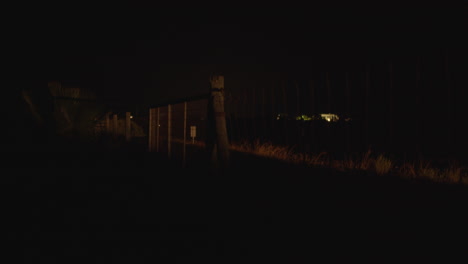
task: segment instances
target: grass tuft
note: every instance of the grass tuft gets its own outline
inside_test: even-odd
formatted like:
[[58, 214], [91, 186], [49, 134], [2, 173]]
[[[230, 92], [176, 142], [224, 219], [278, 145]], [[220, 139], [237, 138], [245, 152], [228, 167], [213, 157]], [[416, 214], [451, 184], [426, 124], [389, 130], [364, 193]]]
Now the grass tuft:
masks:
[[372, 151], [370, 149], [366, 151], [360, 160], [358, 165], [358, 169], [363, 170], [368, 170], [371, 168], [375, 161], [374, 160], [371, 156]]
[[375, 162], [375, 169], [377, 174], [380, 175], [387, 174], [392, 168], [392, 161], [382, 155], [379, 155]]
[[460, 167], [450, 166], [450, 167], [443, 171], [443, 177], [446, 182], [453, 183], [461, 183], [462, 181], [462, 171]]

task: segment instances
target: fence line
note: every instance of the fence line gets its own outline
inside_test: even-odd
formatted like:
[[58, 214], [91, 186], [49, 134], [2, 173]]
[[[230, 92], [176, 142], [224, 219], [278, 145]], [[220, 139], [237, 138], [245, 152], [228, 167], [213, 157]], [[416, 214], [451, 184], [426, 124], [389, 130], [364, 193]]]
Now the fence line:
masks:
[[[162, 105], [157, 107], [153, 107], [149, 109], [148, 128], [148, 150], [154, 151], [154, 143], [158, 146], [160, 141], [166, 141], [167, 150], [160, 150], [156, 146], [156, 152], [167, 151], [168, 159], [174, 155], [182, 157], [183, 166], [186, 166], [187, 127], [190, 127], [190, 134], [194, 143], [196, 135], [206, 142], [207, 151], [211, 153], [211, 163], [217, 167], [223, 169], [229, 166], [229, 143], [226, 122], [224, 100], [224, 76], [213, 76], [210, 80], [211, 86], [210, 95], [203, 98], [190, 101], [185, 101], [173, 104]], [[182, 141], [182, 149], [173, 149], [173, 143]], [[168, 133], [166, 135], [155, 132], [154, 126], [158, 132], [161, 127]], [[157, 113], [157, 121], [154, 125], [154, 116], [155, 110]], [[173, 151], [179, 151], [182, 153], [173, 153]], [[168, 122], [160, 122], [164, 120]]]
[[[174, 155], [182, 157], [185, 166], [187, 153], [186, 151], [188, 127], [196, 127], [197, 137], [205, 141], [206, 135], [206, 119], [208, 103], [207, 99], [203, 100], [199, 100], [187, 102], [187, 101], [173, 105], [161, 106], [149, 109], [149, 116], [148, 120], [149, 124], [148, 133], [148, 150], [151, 152], [166, 152], [169, 158]], [[181, 142], [182, 144], [181, 152], [173, 147], [173, 142]], [[160, 142], [164, 143], [165, 148], [159, 149]], [[161, 131], [166, 131], [163, 133], [158, 133]], [[196, 140], [192, 137], [192, 141]]]
[[[133, 137], [139, 137], [144, 136], [144, 133], [139, 129], [137, 124], [132, 121], [133, 117], [131, 112], [125, 112], [125, 117], [119, 120], [119, 115], [120, 114], [116, 113], [109, 112], [104, 115], [104, 119], [96, 123], [95, 128], [95, 134], [106, 134], [110, 136], [115, 139], [119, 137], [119, 136], [123, 136], [127, 142], [131, 141]], [[112, 116], [112, 119], [109, 117]]]
[[[457, 140], [462, 142], [456, 146], [461, 149], [468, 144], [462, 135], [468, 129], [454, 121], [463, 118], [463, 113], [454, 111], [456, 101], [458, 108], [466, 91], [462, 90], [461, 76], [449, 69], [447, 60], [441, 62], [440, 66], [427, 65], [424, 60], [415, 60], [412, 64], [395, 59], [378, 65], [374, 64], [365, 65], [362, 69], [350, 70], [343, 72], [327, 71], [302, 78], [276, 78], [255, 87], [229, 87], [230, 95], [225, 101], [227, 137], [231, 143], [259, 139], [309, 152], [323, 152], [360, 153], [371, 147], [377, 151], [392, 152], [396, 155], [403, 153], [420, 152], [443, 153], [449, 143]], [[180, 139], [183, 144], [181, 155], [185, 158], [188, 154], [185, 149], [189, 127], [196, 127], [197, 139], [207, 140], [207, 112], [209, 94], [200, 98], [183, 100], [151, 107], [149, 114], [148, 151], [169, 152], [180, 151], [172, 148], [170, 142]], [[335, 114], [340, 117], [338, 122], [326, 120], [322, 114]], [[446, 91], [427, 88], [438, 86], [447, 87]], [[439, 100], [443, 92], [449, 93], [443, 100]]]

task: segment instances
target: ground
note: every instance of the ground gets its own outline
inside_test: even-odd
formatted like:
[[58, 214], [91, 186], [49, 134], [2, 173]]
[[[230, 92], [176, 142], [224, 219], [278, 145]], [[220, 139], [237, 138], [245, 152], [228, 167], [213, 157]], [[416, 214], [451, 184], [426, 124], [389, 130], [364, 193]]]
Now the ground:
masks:
[[358, 261], [399, 263], [432, 262], [455, 263], [456, 257], [467, 258], [468, 213], [466, 209], [468, 194], [467, 187], [405, 181], [396, 177], [383, 177], [362, 172], [344, 173], [328, 169], [299, 167], [232, 152], [230, 170], [216, 175], [206, 166], [204, 153], [193, 154], [185, 169], [181, 165], [181, 160], [154, 153], [149, 153], [137, 148], [123, 150], [44, 153], [35, 156], [22, 153], [22, 161], [37, 160], [21, 167], [19, 155], [11, 155], [3, 160], [3, 168], [9, 167], [3, 178], [7, 238], [14, 257], [24, 263], [153, 263], [157, 261], [187, 263], [197, 260], [220, 263], [261, 262], [297, 263]]

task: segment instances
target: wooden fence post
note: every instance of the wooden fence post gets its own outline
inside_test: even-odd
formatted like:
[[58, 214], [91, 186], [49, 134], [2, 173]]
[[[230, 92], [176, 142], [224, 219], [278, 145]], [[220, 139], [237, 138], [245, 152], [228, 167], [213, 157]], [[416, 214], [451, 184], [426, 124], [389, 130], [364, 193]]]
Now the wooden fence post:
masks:
[[149, 121], [148, 142], [148, 149], [150, 152], [154, 151], [154, 130], [153, 125], [154, 127], [154, 108], [150, 108], [149, 111]]
[[414, 141], [416, 145], [416, 150], [417, 158], [421, 160], [422, 158], [423, 160], [421, 146], [422, 139], [421, 141], [422, 131], [422, 125], [423, 125], [421, 121], [422, 111], [420, 110], [422, 106], [421, 89], [421, 57], [417, 56], [416, 61], [416, 77], [415, 84], [416, 96], [415, 100], [416, 110], [414, 114], [417, 116], [416, 121], [416, 136], [414, 139]]
[[327, 109], [328, 113], [331, 113], [332, 111], [332, 93], [331, 89], [329, 72], [327, 71], [325, 74], [325, 78], [327, 93]]
[[389, 149], [393, 150], [391, 146], [393, 146], [394, 140], [394, 100], [393, 95], [394, 97], [393, 76], [393, 63], [391, 60], [389, 63], [389, 92], [388, 96], [389, 102], [389, 115], [388, 119], [389, 125], [389, 138], [388, 143]]
[[289, 117], [287, 95], [286, 88], [286, 84], [287, 86], [286, 80], [282, 80], [284, 81], [281, 81], [281, 86], [283, 94], [283, 107], [285, 115], [285, 117], [283, 121], [284, 131], [283, 129], [284, 133], [285, 142], [281, 142], [284, 143], [289, 144], [289, 140], [288, 125], [289, 122], [288, 121]]
[[369, 127], [370, 116], [369, 112], [370, 104], [370, 65], [368, 64], [366, 65], [365, 76], [365, 101], [364, 108], [365, 106], [364, 113], [365, 111], [364, 126], [364, 144], [365, 148], [364, 151], [367, 151], [370, 146], [371, 142], [369, 139], [370, 134]]
[[172, 124], [171, 119], [172, 119], [171, 114], [171, 106], [169, 103], [168, 108], [168, 134], [167, 138], [168, 142], [168, 156], [170, 159], [171, 155], [171, 129]]
[[126, 112], [125, 127], [125, 135], [127, 143], [131, 138], [131, 114], [130, 112]]
[[454, 137], [453, 128], [453, 123], [452, 125], [453, 120], [454, 120], [452, 116], [454, 112], [453, 104], [454, 102], [453, 98], [454, 99], [451, 82], [451, 78], [449, 60], [449, 56], [448, 52], [447, 52], [444, 58], [445, 81], [445, 83], [447, 90], [447, 126], [447, 146], [449, 150], [451, 150], [453, 145], [453, 135]]
[[225, 169], [225, 168], [229, 167], [230, 153], [225, 116], [224, 103], [224, 76], [220, 75], [210, 77], [210, 83], [211, 85], [208, 109], [208, 120], [211, 124], [207, 128], [214, 131], [209, 132], [212, 138], [208, 138], [210, 144], [206, 144], [210, 149], [213, 165], [217, 168]]
[[[318, 112], [318, 108], [316, 105], [316, 101], [317, 99], [314, 79], [309, 80], [310, 96], [310, 100], [311, 102], [310, 107], [310, 111], [315, 118], [316, 112], [317, 110]], [[318, 150], [317, 146], [317, 142], [318, 140], [316, 134], [316, 126], [314, 121], [311, 128], [311, 136], [310, 134], [311, 143], [309, 143], [309, 149], [313, 151], [317, 151]]]
[[157, 114], [156, 129], [156, 152], [159, 152], [159, 138], [160, 122], [160, 109], [158, 106], [157, 110]]
[[251, 110], [252, 128], [252, 137], [255, 139], [257, 136], [257, 131], [256, 126], [257, 128], [256, 115], [256, 109], [255, 109], [257, 105], [256, 106], [255, 90], [256, 90], [254, 86], [252, 89], [252, 97]]
[[186, 167], [186, 136], [187, 132], [186, 128], [187, 118], [187, 102], [184, 102], [184, 115], [183, 132], [183, 167]]
[[299, 85], [297, 80], [294, 80], [294, 84], [296, 89], [296, 117], [300, 116], [302, 113], [301, 114], [300, 100], [301, 102], [300, 98], [300, 94]]
[[114, 139], [116, 139], [118, 134], [118, 119], [117, 114], [113, 114], [113, 126], [112, 124], [113, 130], [113, 135]]
[[109, 117], [110, 113], [107, 113], [105, 116], [106, 134], [107, 132], [108, 136], [111, 132], [110, 122], [110, 118]]
[[[349, 72], [345, 72], [345, 105], [344, 110], [346, 118], [349, 118], [351, 115], [350, 108], [351, 110], [351, 100], [350, 81], [350, 74]], [[351, 141], [352, 137], [350, 136], [351, 130], [350, 132], [350, 128], [347, 124], [346, 127], [346, 143], [345, 147], [347, 152], [351, 152]]]

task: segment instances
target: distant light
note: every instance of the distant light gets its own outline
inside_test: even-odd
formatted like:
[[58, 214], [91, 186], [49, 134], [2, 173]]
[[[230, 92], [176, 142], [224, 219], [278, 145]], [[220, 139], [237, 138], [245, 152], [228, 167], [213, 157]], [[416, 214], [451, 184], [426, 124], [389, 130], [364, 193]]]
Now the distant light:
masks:
[[306, 115], [302, 114], [302, 115], [296, 117], [296, 120], [300, 120], [307, 121], [313, 120], [311, 119], [313, 118]]
[[287, 114], [283, 113], [279, 113], [276, 118], [276, 120], [285, 119], [287, 119]]
[[320, 116], [324, 119], [329, 122], [336, 122], [340, 119], [339, 118], [336, 114], [327, 113], [329, 114], [320, 114]]
[[133, 119], [133, 116], [131, 114], [130, 119]]

